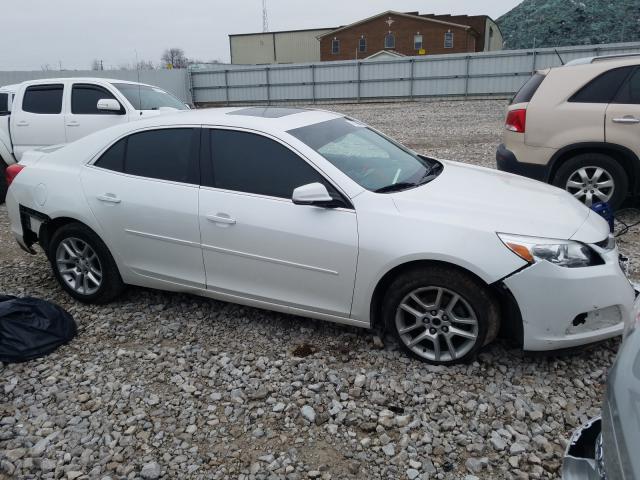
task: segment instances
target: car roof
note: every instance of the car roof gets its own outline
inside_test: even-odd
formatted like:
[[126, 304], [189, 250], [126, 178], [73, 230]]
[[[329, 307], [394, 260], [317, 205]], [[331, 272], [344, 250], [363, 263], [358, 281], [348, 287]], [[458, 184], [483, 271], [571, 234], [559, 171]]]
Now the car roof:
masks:
[[133, 130], [156, 127], [169, 127], [173, 125], [198, 125], [243, 128], [275, 134], [285, 132], [289, 130], [344, 117], [337, 113], [321, 110], [302, 108], [252, 106], [250, 107], [216, 108], [196, 109], [164, 114], [147, 119], [116, 127], [126, 130]]
[[606, 62], [607, 67], [614, 68], [619, 66], [640, 65], [640, 54], [615, 54], [617, 55], [612, 55], [589, 57], [581, 58], [571, 61], [564, 65], [566, 67], [600, 64]]
[[8, 92], [11, 93], [15, 93], [19, 86], [19, 84], [14, 84], [10, 85], [0, 86], [0, 92], [4, 93]]

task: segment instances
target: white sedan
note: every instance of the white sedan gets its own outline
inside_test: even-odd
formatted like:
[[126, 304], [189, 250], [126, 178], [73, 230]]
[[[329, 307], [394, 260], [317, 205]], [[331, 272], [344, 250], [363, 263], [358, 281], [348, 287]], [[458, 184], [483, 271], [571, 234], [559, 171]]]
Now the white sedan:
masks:
[[429, 363], [448, 364], [469, 359], [500, 333], [519, 342], [525, 350], [554, 350], [593, 342], [621, 335], [633, 304], [634, 291], [619, 265], [617, 248], [605, 221], [561, 189], [513, 175], [418, 155], [358, 121], [335, 113], [300, 109], [255, 107], [184, 112], [114, 127], [89, 136], [63, 148], [26, 154], [22, 162], [7, 169], [9, 187], [7, 203], [14, 235], [21, 246], [32, 253], [36, 241], [42, 246], [63, 289], [80, 301], [102, 303], [115, 299], [127, 284], [190, 293], [298, 315], [369, 328], [390, 330], [409, 353]]

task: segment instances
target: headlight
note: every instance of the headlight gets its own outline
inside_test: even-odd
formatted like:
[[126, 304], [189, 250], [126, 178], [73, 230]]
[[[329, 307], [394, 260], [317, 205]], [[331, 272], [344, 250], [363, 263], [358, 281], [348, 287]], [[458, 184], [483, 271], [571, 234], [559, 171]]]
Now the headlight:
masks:
[[531, 264], [542, 261], [547, 261], [551, 263], [562, 267], [573, 268], [584, 267], [604, 264], [603, 259], [592, 249], [586, 245], [575, 241], [551, 239], [503, 234], [497, 234], [507, 248], [520, 257]]

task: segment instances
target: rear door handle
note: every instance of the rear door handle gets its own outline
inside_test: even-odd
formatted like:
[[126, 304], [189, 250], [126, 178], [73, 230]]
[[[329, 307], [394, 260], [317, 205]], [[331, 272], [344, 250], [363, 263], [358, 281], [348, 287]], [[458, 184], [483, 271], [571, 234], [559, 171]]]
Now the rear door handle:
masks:
[[29, 126], [29, 123], [28, 122], [23, 120], [24, 121], [19, 121], [17, 122], [17, 126]]
[[623, 124], [638, 124], [640, 123], [640, 119], [637, 118], [633, 116], [624, 116], [626, 117], [614, 118], [613, 121], [614, 123]]
[[78, 121], [70, 121], [66, 123], [67, 126], [72, 127], [78, 126], [80, 125]]
[[214, 215], [208, 215], [206, 216], [207, 220], [213, 223], [223, 224], [228, 225], [234, 225], [236, 224], [236, 220], [232, 218], [228, 215], [223, 213], [218, 213]]
[[116, 195], [107, 193], [108, 194], [98, 195], [97, 198], [98, 200], [103, 202], [117, 204], [121, 203], [121, 201]]

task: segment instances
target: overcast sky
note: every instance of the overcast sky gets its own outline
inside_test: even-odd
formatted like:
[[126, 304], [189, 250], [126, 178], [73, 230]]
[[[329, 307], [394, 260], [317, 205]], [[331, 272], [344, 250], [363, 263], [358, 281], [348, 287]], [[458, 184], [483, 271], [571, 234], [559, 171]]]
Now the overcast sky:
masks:
[[[3, 46], [0, 50], [0, 70], [32, 70], [47, 65], [52, 68], [84, 69], [89, 68], [93, 59], [103, 59], [105, 67], [135, 64], [136, 52], [140, 60], [151, 60], [158, 64], [163, 50], [169, 47], [182, 47], [189, 57], [206, 61], [215, 59], [225, 62], [229, 61], [228, 34], [257, 32], [262, 30], [262, 0], [111, 0], [104, 2], [92, 0], [2, 0], [0, 4]], [[521, 0], [267, 0], [270, 30], [282, 30], [340, 26], [387, 10], [406, 11], [419, 11], [423, 13], [484, 14], [497, 18], [519, 4]]]

